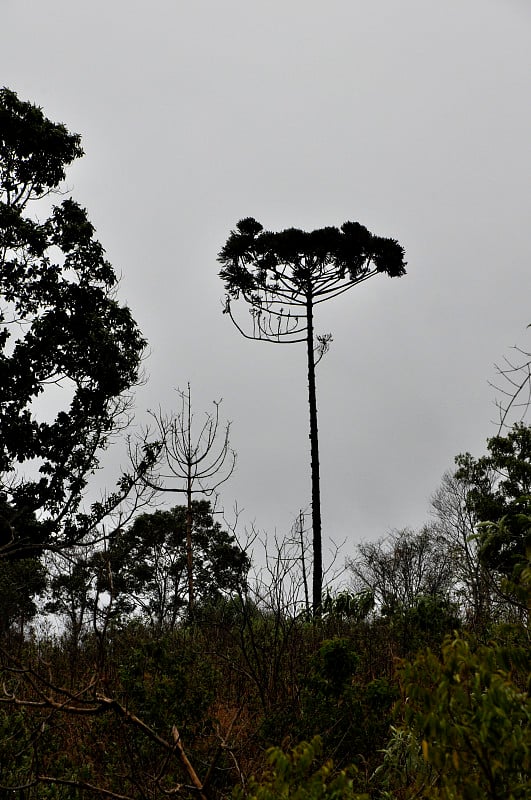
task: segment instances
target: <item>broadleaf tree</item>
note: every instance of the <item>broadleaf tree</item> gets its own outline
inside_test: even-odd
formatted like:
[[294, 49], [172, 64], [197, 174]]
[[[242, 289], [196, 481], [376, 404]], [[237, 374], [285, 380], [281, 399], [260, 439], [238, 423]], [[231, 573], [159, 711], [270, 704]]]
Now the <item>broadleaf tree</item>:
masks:
[[522, 604], [518, 597], [522, 570], [527, 568], [531, 552], [531, 426], [518, 422], [504, 435], [498, 435], [489, 439], [487, 443], [488, 454], [476, 459], [468, 453], [458, 456], [456, 477], [467, 485], [467, 502], [475, 520], [479, 546], [479, 556], [485, 567], [500, 579], [496, 583], [504, 598], [521, 606], [524, 613], [529, 612], [527, 600]]
[[[128, 308], [116, 300], [117, 277], [94, 233], [86, 211], [60, 188], [68, 166], [83, 154], [79, 135], [70, 133], [63, 124], [51, 122], [36, 105], [20, 100], [14, 92], [4, 87], [0, 96], [0, 557], [37, 557], [44, 548], [58, 549], [79, 540], [91, 515], [80, 514], [80, 503], [89, 475], [98, 467], [98, 455], [115, 429], [129, 389], [136, 383], [145, 342]], [[52, 202], [58, 193], [63, 197], [57, 205]]]
[[[310, 434], [313, 547], [313, 609], [316, 616], [321, 611], [323, 572], [319, 455], [315, 367], [330, 341], [330, 335], [316, 336], [314, 332], [314, 314], [317, 306], [346, 292], [354, 286], [381, 273], [395, 278], [405, 274], [404, 250], [395, 239], [376, 236], [358, 222], [346, 222], [340, 227], [327, 227], [309, 232], [293, 228], [277, 232], [266, 231], [254, 218], [246, 218], [239, 222], [217, 257], [222, 266], [220, 274], [226, 289], [225, 311], [243, 336], [250, 339], [278, 343], [306, 343]], [[250, 312], [246, 321], [240, 317], [233, 301], [242, 300]]]
[[[187, 505], [138, 515], [130, 527], [116, 533], [109, 550], [109, 555], [115, 591], [120, 595], [125, 596], [158, 628], [173, 629], [185, 610], [189, 608], [187, 564], [188, 549], [187, 545], [189, 510]], [[236, 542], [235, 537], [214, 520], [210, 501], [204, 500], [192, 500], [192, 535], [194, 543], [194, 589], [196, 602], [203, 604], [214, 603], [224, 596], [231, 596], [244, 590], [250, 565], [249, 558]]]

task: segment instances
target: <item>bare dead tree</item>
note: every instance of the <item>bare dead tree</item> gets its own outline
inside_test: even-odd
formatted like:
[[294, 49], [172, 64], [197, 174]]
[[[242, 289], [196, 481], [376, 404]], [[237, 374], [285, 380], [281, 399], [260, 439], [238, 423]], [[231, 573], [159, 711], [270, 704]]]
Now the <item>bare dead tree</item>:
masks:
[[[203, 424], [194, 429], [190, 383], [185, 391], [178, 390], [182, 406], [178, 412], [168, 415], [161, 412], [150, 412], [155, 424], [155, 441], [150, 440], [150, 430], [146, 433], [140, 452], [157, 453], [156, 463], [143, 474], [143, 481], [156, 492], [185, 494], [186, 498], [187, 515], [186, 524], [186, 546], [189, 614], [193, 614], [194, 603], [193, 548], [193, 496], [197, 494], [210, 497], [231, 477], [236, 464], [236, 454], [230, 446], [229, 435], [231, 422], [221, 425], [220, 416], [221, 400], [214, 401], [214, 413], [206, 412]], [[132, 451], [133, 461], [139, 460], [136, 453]]]

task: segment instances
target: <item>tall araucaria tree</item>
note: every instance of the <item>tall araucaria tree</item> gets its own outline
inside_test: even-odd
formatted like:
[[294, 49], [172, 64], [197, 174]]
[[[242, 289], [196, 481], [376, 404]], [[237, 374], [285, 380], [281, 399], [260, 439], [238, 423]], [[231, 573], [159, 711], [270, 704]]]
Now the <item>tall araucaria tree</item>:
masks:
[[[313, 549], [313, 610], [316, 615], [320, 613], [322, 597], [323, 571], [318, 437], [315, 366], [328, 344], [329, 337], [316, 337], [314, 333], [314, 312], [317, 305], [341, 295], [354, 286], [380, 273], [395, 277], [405, 274], [404, 250], [396, 240], [375, 236], [358, 222], [346, 222], [339, 228], [327, 227], [309, 232], [293, 228], [277, 232], [268, 232], [252, 217], [240, 221], [217, 257], [222, 266], [220, 274], [227, 292], [225, 310], [242, 335], [250, 339], [279, 343], [305, 342], [307, 355], [311, 458]], [[250, 313], [250, 323], [245, 324], [235, 315], [232, 300], [244, 300]]]

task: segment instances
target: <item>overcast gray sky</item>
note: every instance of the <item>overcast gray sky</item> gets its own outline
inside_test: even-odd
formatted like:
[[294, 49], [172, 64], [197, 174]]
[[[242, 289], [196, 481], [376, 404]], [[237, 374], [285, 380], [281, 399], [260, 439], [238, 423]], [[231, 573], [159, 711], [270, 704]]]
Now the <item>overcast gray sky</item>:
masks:
[[123, 276], [120, 291], [149, 342], [148, 383], [136, 394], [139, 424], [148, 408], [176, 408], [175, 388], [190, 381], [197, 415], [222, 396], [224, 413], [233, 421], [232, 442], [239, 455], [237, 471], [221, 495], [227, 509], [237, 500], [245, 521], [281, 534], [288, 531], [299, 509], [310, 504], [309, 453], [304, 345], [282, 348], [243, 340], [221, 312], [223, 292], [215, 256], [240, 218], [253, 215], [270, 230], [294, 226], [310, 229], [357, 219], [377, 235], [396, 237], [407, 251], [408, 275], [396, 281], [380, 275], [319, 309], [316, 331], [333, 333], [332, 349], [318, 367], [318, 399], [322, 457], [322, 494], [324, 535], [352, 544], [407, 525], [419, 526], [427, 516], [429, 497], [459, 451], [480, 454], [495, 429], [495, 394], [487, 382], [511, 345], [529, 346], [531, 221], [531, 3], [527, 0], [216, 0], [138, 2], [134, 0], [0, 0], [0, 83], [41, 106], [49, 117], [82, 135], [85, 157], [69, 171], [68, 184], [75, 199], [86, 207], [112, 263]]

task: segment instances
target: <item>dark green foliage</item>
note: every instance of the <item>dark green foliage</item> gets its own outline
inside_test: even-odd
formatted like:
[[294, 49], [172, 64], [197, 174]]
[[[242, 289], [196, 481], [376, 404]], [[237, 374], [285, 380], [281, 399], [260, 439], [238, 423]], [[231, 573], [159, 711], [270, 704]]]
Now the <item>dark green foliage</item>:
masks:
[[448, 598], [440, 596], [424, 596], [420, 595], [410, 607], [396, 607], [389, 616], [389, 622], [393, 636], [400, 645], [400, 654], [404, 657], [410, 657], [423, 647], [439, 645], [447, 634], [459, 629], [462, 623], [456, 607]]
[[301, 738], [310, 738], [318, 733], [322, 737], [326, 748], [340, 763], [346, 763], [345, 757], [354, 755], [351, 748], [353, 738], [357, 738], [355, 733], [361, 725], [361, 708], [358, 697], [353, 685], [353, 676], [359, 660], [354, 650], [352, 642], [344, 638], [337, 638], [323, 642], [316, 654], [312, 658], [310, 675], [306, 678], [301, 698], [301, 711], [300, 734]]
[[341, 765], [353, 763], [366, 769], [373, 769], [378, 762], [378, 752], [385, 743], [389, 734], [392, 705], [398, 697], [398, 688], [385, 678], [368, 680], [362, 671], [362, 659], [351, 640], [344, 638], [336, 638], [324, 642], [312, 658], [310, 672], [305, 681], [301, 699], [301, 714], [298, 731], [301, 738], [307, 739], [317, 734], [321, 737], [326, 751]]
[[525, 593], [522, 601], [522, 572], [528, 564], [531, 551], [531, 427], [518, 423], [504, 436], [499, 435], [488, 440], [488, 455], [475, 459], [469, 453], [456, 458], [459, 468], [456, 475], [469, 486], [467, 501], [476, 521], [480, 558], [490, 572], [502, 578], [500, 585], [504, 594], [525, 610]]
[[0, 634], [5, 634], [11, 625], [19, 621], [21, 625], [31, 620], [38, 611], [33, 597], [42, 593], [46, 586], [46, 571], [42, 564], [36, 559], [28, 558], [22, 559], [0, 559]]
[[[37, 651], [27, 644], [21, 655], [31, 666], [31, 679], [25, 683], [24, 674], [13, 657], [1, 651], [0, 669], [3, 691], [0, 708], [0, 797], [6, 786], [33, 786], [35, 793], [27, 796], [31, 799], [46, 796], [50, 786], [55, 785], [59, 798], [82, 796], [85, 783], [136, 798], [144, 796], [139, 788], [156, 799], [183, 781], [183, 772], [172, 746], [172, 729], [176, 725], [185, 742], [188, 755], [194, 760], [209, 759], [215, 750], [216, 742], [211, 706], [220, 689], [214, 661], [206, 656], [204, 639], [195, 639], [186, 631], [160, 637], [137, 623], [114, 635], [108, 650], [104, 671], [95, 674], [90, 643], [83, 643], [79, 656], [79, 675], [77, 685], [68, 690], [68, 659], [63, 658], [62, 643], [42, 642]], [[22, 709], [5, 701], [13, 694], [22, 704]], [[59, 704], [54, 710], [42, 700], [46, 697]]]
[[323, 762], [323, 749], [320, 737], [314, 737], [311, 742], [302, 742], [287, 753], [278, 747], [272, 748], [268, 751], [269, 768], [259, 780], [252, 778], [246, 792], [239, 790], [234, 793], [235, 800], [284, 800], [288, 797], [292, 800], [366, 800], [367, 795], [361, 795], [355, 792], [353, 779], [354, 769], [336, 771], [331, 760]]
[[338, 698], [351, 682], [359, 660], [354, 650], [352, 642], [343, 638], [338, 638], [323, 642], [313, 661], [313, 674], [309, 685], [327, 697]]
[[148, 725], [158, 732], [168, 735], [174, 724], [190, 746], [194, 744], [194, 739], [208, 728], [208, 711], [215, 696], [217, 674], [213, 664], [184, 632], [155, 636], [137, 626], [133, 626], [122, 639], [124, 645], [129, 642], [130, 646], [121, 651], [119, 675], [122, 697], [126, 706], [133, 709]]
[[[39, 553], [38, 543], [43, 539], [45, 526], [38, 523], [34, 514], [25, 509], [17, 511], [5, 501], [5, 497], [0, 492], [0, 634], [5, 634], [15, 621], [21, 625], [31, 620], [38, 610], [34, 600], [35, 596], [41, 594], [46, 587], [47, 581], [46, 570], [35, 555]], [[21, 552], [11, 552], [1, 558], [2, 544], [7, 543], [7, 550], [14, 535], [15, 521], [18, 530], [37, 546]]]
[[282, 292], [280, 279], [284, 278], [293, 286], [294, 290], [306, 295], [309, 285], [313, 284], [312, 290], [316, 293], [332, 280], [357, 281], [373, 272], [384, 272], [393, 278], [405, 274], [404, 249], [394, 240], [376, 236], [358, 222], [346, 222], [340, 228], [328, 227], [308, 232], [299, 229], [291, 228], [276, 233], [264, 230], [260, 223], [251, 217], [239, 222], [219, 254], [219, 260], [223, 267], [220, 274], [230, 295], [237, 299], [242, 293], [245, 298], [253, 292], [267, 289]]
[[31, 104], [19, 100], [16, 94], [4, 87], [0, 92], [0, 157], [2, 166], [0, 187], [10, 201], [9, 205], [23, 201], [30, 191], [36, 195], [40, 195], [50, 189], [57, 187], [65, 177], [65, 167], [75, 159], [83, 155], [79, 136], [70, 134], [64, 125], [52, 123], [46, 119], [39, 108]]
[[355, 621], [360, 621], [364, 619], [373, 611], [375, 603], [374, 592], [367, 590], [355, 593], [344, 590], [332, 596], [328, 591], [323, 601], [323, 614], [328, 615], [340, 619], [347, 619]]
[[[6, 709], [0, 708], [0, 786], [7, 787], [24, 783], [27, 772], [31, 766], [32, 756], [31, 751], [27, 751], [27, 740], [35, 726], [35, 720], [23, 710], [10, 712]], [[0, 797], [8, 797], [5, 789], [0, 792]]]
[[[5, 552], [31, 552], [33, 547], [71, 542], [83, 534], [76, 514], [87, 477], [98, 464], [98, 450], [106, 444], [121, 406], [118, 398], [137, 380], [140, 357], [145, 344], [128, 309], [113, 299], [117, 280], [83, 208], [69, 197], [53, 207], [44, 221], [30, 215], [30, 203], [56, 191], [69, 164], [82, 154], [79, 136], [70, 134], [63, 125], [50, 122], [36, 106], [20, 101], [11, 90], [0, 90], [0, 470], [10, 475], [1, 501], [0, 546]], [[46, 397], [51, 385], [62, 387], [61, 406], [54, 417], [39, 415], [39, 402]], [[45, 514], [46, 522], [35, 541], [22, 520], [29, 513]]]
[[89, 595], [94, 579], [94, 570], [90, 559], [83, 554], [70, 560], [65, 564], [61, 563], [56, 573], [50, 581], [51, 598], [45, 609], [51, 613], [63, 616], [67, 625], [74, 627], [79, 619], [80, 626], [85, 613], [91, 606]]
[[[318, 784], [310, 779], [328, 759], [335, 759], [321, 790], [347, 765], [353, 792], [371, 792], [375, 798], [411, 799], [415, 796], [450, 800], [455, 782], [453, 742], [465, 732], [490, 749], [499, 735], [505, 737], [500, 761], [506, 787], [516, 785], [527, 761], [525, 722], [529, 661], [526, 630], [499, 631], [496, 649], [454, 646], [413, 658], [403, 673], [404, 703], [392, 714], [399, 697], [393, 654], [398, 649], [394, 621], [380, 617], [360, 622], [333, 620], [333, 626], [343, 625], [343, 635], [323, 640], [322, 634], [329, 622], [278, 619], [251, 603], [246, 610], [242, 597], [205, 608], [204, 614], [170, 632], [161, 632], [138, 621], [110, 630], [104, 664], [94, 671], [94, 645], [88, 636], [80, 645], [77, 683], [67, 695], [69, 659], [62, 642], [23, 645], [23, 659], [34, 668], [28, 683], [8, 657], [1, 679], [7, 691], [31, 702], [43, 698], [31, 687], [38, 687], [60, 701], [96, 709], [92, 717], [43, 708], [24, 708], [6, 703], [3, 707], [12, 731], [0, 745], [0, 754], [16, 746], [17, 758], [5, 766], [0, 787], [35, 779], [34, 749], [41, 774], [91, 784], [135, 798], [147, 795], [157, 800], [183, 782], [183, 769], [165, 745], [115, 710], [111, 699], [143, 722], [153, 734], [171, 743], [172, 726], [179, 728], [187, 754], [203, 779], [216, 758], [209, 785], [213, 798], [226, 796], [235, 784], [246, 785], [251, 794], [261, 785], [274, 792], [299, 780], [302, 795]], [[264, 773], [263, 747], [298, 742], [296, 753], [307, 752], [305, 742], [318, 734], [323, 745], [312, 767], [302, 773], [274, 766]], [[457, 751], [464, 774], [459, 780], [478, 783], [477, 746]], [[420, 613], [416, 636], [434, 638], [427, 605]], [[426, 720], [434, 727], [428, 743], [431, 763], [423, 761], [421, 745]], [[69, 797], [65, 786], [57, 787], [58, 797]], [[98, 705], [100, 697], [110, 698], [103, 707]]]
[[[177, 506], [168, 511], [157, 511], [139, 516], [129, 529], [117, 532], [108, 551], [114, 579], [114, 589], [117, 594], [128, 597], [134, 606], [138, 606], [158, 627], [167, 626], [172, 629], [187, 609], [186, 506]], [[210, 502], [203, 500], [192, 502], [192, 531], [194, 583], [197, 605], [211, 605], [227, 596], [235, 595], [245, 587], [250, 561], [238, 545], [235, 538], [214, 521]]]
[[[519, 678], [526, 683], [531, 667], [528, 648], [506, 648], [495, 645], [476, 648], [466, 638], [456, 637], [445, 640], [440, 658], [429, 650], [403, 669], [404, 703], [405, 720], [421, 743], [424, 759], [436, 770], [431, 789], [426, 788], [424, 796], [447, 800], [457, 797], [467, 800], [514, 800], [528, 798], [531, 762], [531, 703], [528, 693], [519, 683]], [[417, 796], [418, 786], [412, 786], [411, 797]]]

